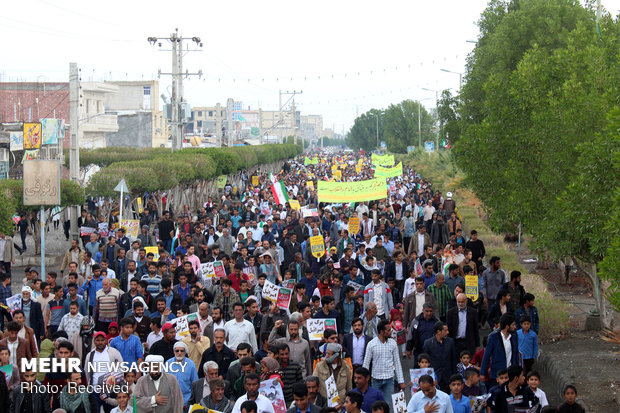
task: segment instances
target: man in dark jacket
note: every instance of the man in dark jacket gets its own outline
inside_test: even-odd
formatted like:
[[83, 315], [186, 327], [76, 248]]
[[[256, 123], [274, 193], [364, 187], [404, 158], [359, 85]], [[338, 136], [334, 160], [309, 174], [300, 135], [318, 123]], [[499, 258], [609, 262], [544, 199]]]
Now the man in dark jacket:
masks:
[[468, 350], [473, 355], [480, 343], [478, 321], [478, 312], [472, 307], [468, 306], [468, 300], [465, 294], [461, 293], [456, 297], [457, 306], [447, 311], [447, 323], [450, 337], [455, 340], [455, 350], [457, 355], [460, 355], [461, 351]]
[[456, 372], [456, 367], [457, 361], [454, 344], [454, 340], [448, 336], [448, 326], [444, 323], [440, 321], [435, 324], [434, 328], [435, 336], [424, 341], [423, 352], [429, 355], [440, 389], [445, 392], [449, 392], [449, 382], [450, 376]]
[[[26, 380], [21, 385], [17, 386], [13, 389], [13, 394], [10, 403], [10, 408], [7, 409], [5, 401], [2, 406], [2, 411], [8, 411], [11, 413], [21, 413], [24, 406], [30, 407], [27, 411], [34, 413], [50, 413], [51, 406], [48, 392], [34, 391], [33, 386], [40, 386], [41, 384], [36, 379], [36, 373], [32, 371], [22, 371], [22, 377]], [[8, 395], [8, 389], [1, 384], [0, 385], [0, 393]], [[6, 384], [6, 380], [4, 380], [4, 384]]]
[[[302, 252], [300, 243], [297, 240], [297, 236], [295, 233], [291, 233], [288, 239], [283, 240], [280, 245], [283, 247], [284, 253], [283, 267], [288, 268], [289, 264], [293, 262], [296, 253], [301, 253]], [[283, 236], [286, 237], [289, 231], [284, 230]]]
[[176, 315], [177, 310], [181, 307], [182, 303], [181, 295], [172, 291], [171, 284], [172, 284], [171, 280], [166, 278], [161, 280], [161, 284], [162, 290], [155, 298], [154, 302], [157, 302], [157, 299], [162, 298], [166, 299], [166, 308], [169, 308], [171, 310], [172, 314]]
[[435, 332], [434, 329], [435, 323], [440, 320], [434, 315], [434, 306], [428, 302], [423, 305], [423, 312], [418, 316], [413, 319], [408, 327], [408, 331], [406, 348], [408, 357], [411, 357], [413, 351], [414, 360], [414, 364], [417, 365], [417, 358], [419, 354], [423, 353], [423, 346], [426, 340], [432, 338]]
[[233, 350], [232, 350], [225, 345], [226, 333], [224, 329], [216, 329], [213, 334], [213, 345], [203, 353], [198, 370], [199, 379], [205, 376], [203, 369], [204, 365], [207, 361], [214, 361], [218, 364], [220, 373], [224, 378], [227, 375], [230, 364], [237, 358]]
[[29, 314], [26, 324], [34, 330], [34, 334], [38, 343], [45, 338], [45, 331], [44, 320], [41, 308], [41, 303], [31, 300], [32, 292], [31, 287], [25, 286], [22, 289], [22, 293], [21, 308], [24, 312], [24, 314]]

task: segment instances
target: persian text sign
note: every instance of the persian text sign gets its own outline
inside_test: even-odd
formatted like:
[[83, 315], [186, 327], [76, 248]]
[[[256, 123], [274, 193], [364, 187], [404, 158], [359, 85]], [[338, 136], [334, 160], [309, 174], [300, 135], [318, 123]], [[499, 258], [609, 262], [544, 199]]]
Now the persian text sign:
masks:
[[385, 178], [375, 178], [375, 179], [357, 182], [338, 182], [318, 181], [318, 198], [319, 202], [337, 203], [343, 203], [369, 201], [387, 198], [387, 188], [385, 182]]
[[476, 275], [465, 275], [465, 292], [467, 297], [474, 301], [478, 299], [479, 295], [479, 291], [478, 276]]
[[310, 237], [310, 242], [311, 252], [314, 257], [318, 259], [325, 254], [325, 246], [323, 236], [319, 235], [315, 236]]
[[356, 234], [359, 232], [360, 226], [360, 221], [358, 217], [350, 217], [348, 225], [348, 229], [350, 234]]
[[23, 205], [60, 205], [60, 166], [58, 160], [30, 160], [24, 162], [23, 171]]
[[391, 168], [387, 168], [379, 165], [378, 164], [375, 170], [375, 177], [389, 178], [402, 176], [403, 172], [402, 166], [402, 162], [399, 162], [399, 164]]
[[373, 153], [371, 156], [371, 160], [372, 164], [377, 165], [394, 165], [395, 161], [394, 159], [394, 155], [390, 154], [381, 155], [377, 155]]

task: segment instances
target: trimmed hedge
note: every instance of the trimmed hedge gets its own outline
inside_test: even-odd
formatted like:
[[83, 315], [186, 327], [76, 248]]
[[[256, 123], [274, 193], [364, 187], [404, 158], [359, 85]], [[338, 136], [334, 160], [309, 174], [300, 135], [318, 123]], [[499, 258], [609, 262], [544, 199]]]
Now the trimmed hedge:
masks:
[[80, 152], [80, 163], [82, 167], [94, 164], [103, 168], [91, 177], [86, 192], [94, 196], [116, 196], [113, 189], [121, 178], [125, 179], [130, 190], [135, 194], [171, 189], [178, 184], [200, 179], [205, 180], [219, 176], [233, 174], [240, 170], [291, 158], [302, 153], [301, 146], [290, 144], [271, 144], [269, 145], [236, 147], [230, 148], [188, 148], [172, 153], [169, 149], [159, 148], [137, 150], [133, 148], [118, 147], [98, 149]]

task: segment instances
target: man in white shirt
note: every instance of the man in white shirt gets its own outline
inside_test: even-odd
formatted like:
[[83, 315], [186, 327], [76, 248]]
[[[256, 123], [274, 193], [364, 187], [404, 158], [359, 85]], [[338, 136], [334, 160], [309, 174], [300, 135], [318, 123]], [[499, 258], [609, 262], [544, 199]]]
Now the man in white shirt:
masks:
[[407, 407], [407, 413], [422, 413], [426, 412], [443, 413], [453, 413], [452, 403], [449, 396], [445, 393], [435, 388], [434, 381], [431, 375], [422, 375], [419, 380], [419, 391], [413, 395]]
[[236, 349], [239, 343], [247, 343], [251, 345], [254, 353], [258, 350], [254, 326], [250, 321], [244, 319], [244, 306], [240, 303], [235, 303], [233, 306], [233, 311], [234, 319], [227, 322], [224, 327], [227, 337], [227, 346], [232, 349]]
[[258, 393], [260, 383], [259, 380], [259, 376], [255, 373], [250, 373], [244, 377], [244, 386], [247, 393], [238, 398], [233, 408], [232, 413], [241, 413], [241, 405], [248, 400], [256, 402], [257, 407], [257, 413], [275, 413], [272, 403], [268, 398]]
[[[93, 339], [94, 348], [85, 357], [86, 363], [92, 362], [94, 367], [92, 370], [86, 368], [87, 379], [88, 383], [94, 384], [98, 384], [101, 377], [110, 372], [110, 363], [120, 362], [124, 361], [120, 353], [116, 348], [110, 347], [109, 348], [106, 333], [102, 331], [94, 332]], [[103, 403], [99, 393], [94, 393], [99, 409]]]

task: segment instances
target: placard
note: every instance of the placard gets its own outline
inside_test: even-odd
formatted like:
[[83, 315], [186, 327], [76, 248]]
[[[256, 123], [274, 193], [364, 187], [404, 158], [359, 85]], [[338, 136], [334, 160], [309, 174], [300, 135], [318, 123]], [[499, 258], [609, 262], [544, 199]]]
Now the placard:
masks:
[[277, 299], [277, 303], [278, 307], [285, 310], [289, 308], [291, 299], [292, 297], [292, 289], [283, 287], [281, 287], [278, 291]]
[[155, 254], [154, 255], [153, 261], [157, 262], [159, 258], [159, 248], [156, 246], [147, 246], [149, 247], [144, 247], [146, 254], [151, 253]]
[[203, 278], [211, 278], [215, 277], [214, 264], [214, 262], [208, 262], [204, 263], [201, 263], [200, 265]]
[[253, 176], [252, 177], [252, 185], [256, 187], [259, 185], [259, 176], [255, 176], [257, 175]]
[[222, 276], [226, 276], [226, 270], [224, 265], [222, 261], [218, 259], [218, 261], [213, 262], [213, 270], [216, 278], [221, 278]]
[[279, 382], [277, 378], [273, 378], [273, 379], [262, 381], [259, 388], [259, 393], [268, 399], [273, 406], [275, 413], [285, 413], [287, 409], [283, 393], [282, 387]]
[[337, 331], [336, 324], [336, 319], [308, 319], [306, 322], [308, 333], [310, 340], [315, 340], [320, 341], [323, 337], [325, 329], [332, 329]]
[[121, 228], [125, 228], [126, 232], [127, 235], [133, 238], [137, 238], [139, 233], [139, 220], [133, 220], [123, 219], [120, 223]]
[[301, 207], [301, 213], [303, 218], [314, 217], [318, 217], [318, 210], [315, 208]]
[[478, 275], [465, 275], [465, 295], [469, 298], [474, 302], [478, 300], [479, 294], [479, 290]]
[[23, 205], [47, 205], [54, 206], [60, 204], [60, 165], [58, 160], [28, 160], [23, 163]]
[[352, 286], [355, 290], [355, 295], [358, 295], [359, 292], [363, 292], [363, 290], [364, 286], [360, 284], [353, 281], [349, 281], [347, 284], [348, 286]]
[[104, 238], [108, 237], [109, 234], [108, 223], [103, 222], [105, 223], [98, 223], [98, 232], [101, 237]]
[[407, 403], [405, 399], [405, 395], [403, 391], [398, 392], [392, 395], [393, 411], [395, 413], [406, 413], [407, 411]]
[[337, 386], [334, 378], [332, 374], [325, 382], [326, 392], [328, 407], [336, 407], [339, 403], [339, 398]]
[[42, 127], [41, 123], [23, 123], [23, 136], [24, 150], [29, 149], [36, 149], [40, 148], [42, 140]]
[[267, 280], [265, 280], [262, 291], [262, 296], [268, 300], [274, 303], [278, 302], [277, 301], [279, 289], [279, 288], [281, 288]]
[[289, 200], [289, 204], [293, 210], [300, 210], [301, 208], [301, 206], [298, 200], [290, 199]]
[[[15, 311], [17, 310], [21, 310], [21, 300], [22, 296], [21, 293], [19, 293], [7, 298], [6, 297], [6, 301], [8, 310], [11, 314]], [[33, 297], [31, 297], [32, 301]]]
[[352, 217], [349, 219], [348, 226], [348, 230], [350, 234], [354, 235], [358, 233], [359, 233], [360, 225], [360, 221], [359, 217]]
[[140, 198], [139, 196], [136, 200], [137, 205], [138, 209], [138, 213], [143, 213], [143, 204], [141, 196]]
[[310, 242], [311, 252], [314, 257], [318, 259], [324, 255], [325, 253], [325, 247], [324, 240], [322, 235], [316, 235], [318, 236], [314, 236], [310, 237]]
[[23, 131], [19, 131], [21, 132], [9, 132], [10, 144], [10, 151], [20, 151], [24, 149], [23, 135]]
[[433, 368], [422, 368], [418, 369], [410, 369], [410, 379], [412, 383], [411, 392], [414, 393], [418, 391], [420, 387], [419, 384], [419, 378], [422, 376], [427, 374], [432, 376], [435, 381], [437, 380]]
[[218, 177], [216, 183], [217, 181], [217, 188], [220, 189], [224, 189], [226, 185], [227, 181], [227, 177], [224, 175], [222, 175]]
[[295, 279], [290, 279], [288, 280], [283, 280], [282, 284], [282, 288], [283, 287], [291, 289], [294, 289], [297, 282]]
[[313, 190], [314, 188], [314, 186], [313, 181], [307, 181], [307, 186], [308, 188]]
[[176, 332], [176, 340], [180, 340], [190, 335], [189, 328], [189, 322], [192, 321], [198, 320], [198, 312], [192, 313], [184, 316], [178, 317], [169, 322], [174, 326]]
[[82, 226], [81, 228], [80, 226], [80, 235], [81, 237], [85, 236], [89, 236], [96, 231], [96, 228]]

